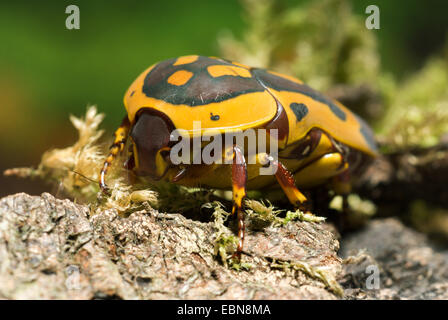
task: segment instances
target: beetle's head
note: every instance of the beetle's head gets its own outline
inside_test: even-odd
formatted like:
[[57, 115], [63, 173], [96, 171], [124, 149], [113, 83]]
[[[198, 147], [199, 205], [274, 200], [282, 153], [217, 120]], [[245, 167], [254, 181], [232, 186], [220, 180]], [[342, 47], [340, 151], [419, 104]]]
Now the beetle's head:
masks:
[[133, 154], [135, 167], [134, 170], [137, 175], [146, 176], [150, 176], [153, 180], [158, 180], [162, 178], [170, 167], [171, 163], [169, 159], [170, 149], [170, 135], [174, 128], [173, 124], [167, 116], [160, 112], [152, 109], [143, 109], [138, 114], [135, 122], [130, 131], [130, 136], [133, 146]]

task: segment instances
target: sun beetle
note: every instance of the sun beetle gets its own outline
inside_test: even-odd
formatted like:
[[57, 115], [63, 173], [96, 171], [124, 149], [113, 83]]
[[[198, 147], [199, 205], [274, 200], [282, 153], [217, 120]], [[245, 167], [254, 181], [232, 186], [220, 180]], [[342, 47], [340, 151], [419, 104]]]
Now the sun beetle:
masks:
[[[131, 154], [126, 166], [138, 175], [150, 177], [154, 180], [164, 180], [183, 185], [233, 190], [233, 214], [237, 213], [239, 242], [236, 254], [239, 258], [243, 248], [244, 232], [243, 200], [246, 195], [246, 189], [259, 189], [274, 185], [276, 180], [294, 206], [302, 205], [307, 199], [297, 188], [307, 188], [328, 183], [337, 194], [348, 194], [351, 188], [350, 179], [360, 171], [365, 163], [377, 155], [377, 149], [372, 131], [364, 121], [338, 102], [330, 99], [306, 85], [296, 78], [260, 68], [252, 68], [242, 64], [218, 58], [191, 55], [171, 59], [155, 64], [142, 73], [133, 83], [124, 95], [124, 103], [127, 113], [120, 127], [116, 130], [114, 143], [100, 173], [100, 189], [106, 191], [105, 177], [112, 162], [123, 149], [128, 138], [131, 142]], [[276, 141], [278, 153], [275, 159], [265, 152], [258, 153], [254, 164], [246, 164], [247, 150], [232, 144], [230, 165], [218, 164], [173, 164], [169, 155], [174, 143], [170, 138], [174, 129], [181, 129], [194, 137], [194, 121], [200, 121], [202, 130], [211, 130], [219, 135], [246, 129], [277, 129]], [[274, 167], [274, 175], [260, 175], [258, 169], [267, 166]], [[228, 155], [229, 150], [223, 150], [223, 156]]]

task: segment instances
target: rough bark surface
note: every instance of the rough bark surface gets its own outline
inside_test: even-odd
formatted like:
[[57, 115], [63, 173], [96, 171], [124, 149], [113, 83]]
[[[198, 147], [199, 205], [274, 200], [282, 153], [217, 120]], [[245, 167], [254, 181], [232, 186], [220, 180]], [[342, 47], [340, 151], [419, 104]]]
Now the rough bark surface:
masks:
[[418, 148], [410, 150], [383, 155], [377, 158], [363, 174], [356, 189], [359, 194], [362, 195], [378, 204], [385, 206], [394, 207], [389, 212], [385, 212], [386, 215], [398, 215], [397, 207], [405, 210], [400, 213], [406, 214], [407, 206], [416, 199], [421, 199], [426, 201], [434, 206], [439, 206], [444, 208], [448, 208], [448, 189], [446, 186], [446, 179], [448, 176], [448, 143], [444, 142], [436, 146], [425, 148]]
[[247, 235], [245, 261], [255, 266], [248, 271], [236, 271], [223, 266], [214, 254], [214, 223], [204, 223], [187, 219], [180, 214], [164, 214], [153, 210], [136, 212], [125, 218], [120, 217], [114, 210], [88, 218], [88, 207], [75, 204], [68, 200], [59, 200], [46, 193], [40, 197], [18, 194], [0, 200], [0, 298], [84, 299], [101, 298], [145, 299], [332, 299], [337, 298], [321, 281], [311, 278], [302, 272], [280, 270], [271, 267], [272, 259], [306, 262], [312, 266], [325, 266], [328, 273], [336, 276], [341, 270], [341, 260], [336, 254], [339, 245], [333, 234], [322, 225], [303, 222], [293, 222], [280, 229], [269, 228], [262, 232]]
[[[281, 227], [248, 232], [245, 244], [244, 261], [253, 264], [251, 269], [238, 271], [222, 266], [214, 252], [215, 224], [190, 220], [178, 214], [166, 214], [150, 209], [133, 213], [128, 217], [120, 217], [113, 209], [89, 218], [89, 208], [69, 201], [56, 199], [49, 194], [30, 196], [22, 193], [0, 199], [0, 297], [10, 299], [84, 299], [101, 298], [134, 299], [318, 299], [417, 298], [422, 299], [447, 298], [448, 280], [448, 253], [434, 253], [424, 236], [406, 228], [396, 220], [390, 219], [370, 222], [367, 228], [347, 237], [341, 252], [342, 256], [355, 255], [345, 261], [338, 256], [339, 242], [331, 225], [295, 221]], [[282, 268], [274, 267], [273, 262], [306, 264], [338, 279], [345, 289], [344, 297], [338, 296], [315, 276], [286, 266]], [[380, 270], [381, 286], [380, 290], [365, 290], [366, 266], [370, 264], [377, 264]], [[359, 255], [359, 249], [367, 248], [363, 255]]]
[[[448, 250], [440, 251], [432, 247], [426, 236], [406, 227], [395, 218], [389, 218], [371, 221], [366, 228], [350, 235], [345, 238], [339, 254], [344, 257], [350, 257], [344, 267], [345, 275], [341, 282], [345, 289], [346, 298], [353, 299], [448, 299]], [[366, 280], [372, 273], [365, 271], [368, 265], [377, 265], [379, 272], [379, 290], [366, 290]]]

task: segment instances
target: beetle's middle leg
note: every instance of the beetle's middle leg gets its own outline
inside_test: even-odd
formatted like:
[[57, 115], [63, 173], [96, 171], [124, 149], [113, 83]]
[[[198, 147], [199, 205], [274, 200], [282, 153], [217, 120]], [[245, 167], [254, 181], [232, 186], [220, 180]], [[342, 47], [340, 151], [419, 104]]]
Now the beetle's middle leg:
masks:
[[115, 131], [114, 136], [115, 136], [114, 143], [111, 145], [109, 154], [104, 163], [100, 173], [100, 178], [99, 185], [102, 192], [107, 193], [108, 189], [105, 181], [105, 177], [107, 173], [109, 168], [114, 160], [117, 156], [117, 155], [123, 151], [129, 132], [130, 128], [130, 124], [129, 120], [127, 116], [125, 116], [119, 128]]
[[298, 207], [302, 206], [307, 200], [306, 196], [297, 188], [293, 174], [279, 161], [272, 158], [272, 157], [265, 155], [265, 160], [262, 162], [266, 163], [265, 166], [270, 166], [275, 172], [275, 176], [278, 182], [282, 189], [285, 193], [288, 199], [293, 206]]
[[[297, 208], [305, 209], [304, 206], [308, 199], [306, 197], [297, 187], [295, 181], [294, 175], [278, 160], [273, 157], [267, 153], [262, 152], [255, 155], [255, 160], [249, 156], [249, 163], [253, 162], [258, 164], [260, 172], [259, 174], [264, 175], [274, 175], [277, 181], [282, 189], [286, 195], [289, 201], [293, 206]], [[261, 173], [262, 169], [267, 171]]]

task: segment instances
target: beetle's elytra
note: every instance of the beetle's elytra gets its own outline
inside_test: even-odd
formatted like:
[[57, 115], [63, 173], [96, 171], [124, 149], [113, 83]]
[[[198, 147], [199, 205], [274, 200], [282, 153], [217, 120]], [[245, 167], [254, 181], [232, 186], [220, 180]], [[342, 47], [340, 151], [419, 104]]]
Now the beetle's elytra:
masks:
[[[138, 175], [149, 176], [154, 179], [162, 179], [188, 186], [233, 189], [233, 213], [238, 213], [239, 233], [238, 257], [242, 250], [244, 235], [244, 223], [242, 205], [247, 189], [258, 189], [273, 185], [277, 181], [292, 204], [299, 205], [305, 202], [307, 198], [297, 189], [328, 183], [338, 194], [347, 194], [350, 190], [350, 177], [361, 168], [365, 160], [376, 157], [377, 151], [372, 132], [365, 122], [341, 104], [326, 97], [295, 78], [267, 70], [251, 67], [217, 58], [192, 55], [165, 60], [150, 67], [136, 79], [125, 94], [124, 101], [127, 115], [115, 133], [115, 141], [101, 171], [100, 188], [106, 191], [105, 176], [111, 163], [124, 146], [129, 136], [131, 143], [131, 155], [127, 166]], [[276, 141], [278, 146], [278, 155], [275, 159], [265, 152], [258, 153], [254, 164], [247, 164], [248, 151], [234, 144], [230, 151], [233, 159], [231, 165], [219, 164], [173, 164], [169, 155], [174, 142], [169, 139], [174, 129], [181, 129], [194, 136], [194, 121], [200, 121], [202, 132], [209, 130], [221, 135], [240, 130], [255, 129], [277, 129]], [[260, 175], [258, 169], [268, 165], [275, 168], [275, 175]]]

